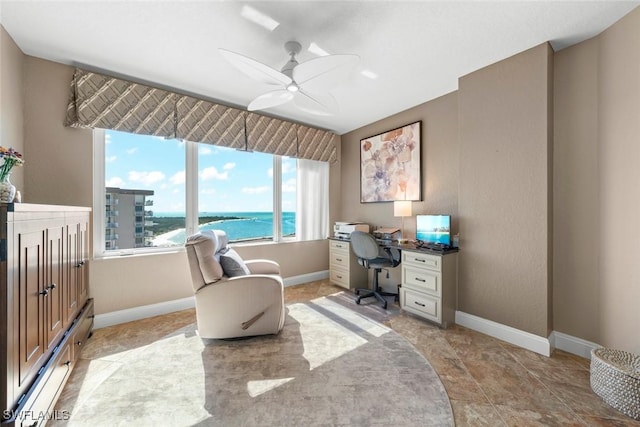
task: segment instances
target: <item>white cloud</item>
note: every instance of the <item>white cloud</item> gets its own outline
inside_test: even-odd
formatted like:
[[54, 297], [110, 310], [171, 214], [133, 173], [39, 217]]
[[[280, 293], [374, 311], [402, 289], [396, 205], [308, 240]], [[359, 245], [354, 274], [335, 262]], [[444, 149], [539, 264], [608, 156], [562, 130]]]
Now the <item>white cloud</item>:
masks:
[[230, 170], [234, 168], [235, 168], [236, 164], [237, 163], [229, 162], [223, 166], [224, 171], [225, 170]]
[[204, 189], [199, 192], [203, 195], [212, 195], [216, 193], [216, 190], [214, 189], [208, 188], [210, 189]]
[[120, 188], [124, 186], [125, 185], [125, 181], [119, 177], [114, 177], [105, 181], [105, 186], [108, 187], [115, 187]]
[[271, 187], [267, 186], [263, 186], [259, 187], [243, 187], [241, 191], [246, 194], [262, 194], [269, 191]]
[[284, 174], [291, 173], [296, 171], [296, 164], [294, 160], [288, 159], [283, 159], [282, 164], [282, 173]]
[[220, 180], [228, 180], [228, 172], [220, 172], [213, 166], [204, 169], [200, 172], [200, 176], [203, 181], [211, 180], [215, 179]]
[[200, 145], [198, 150], [200, 155], [209, 155], [213, 153], [213, 150], [209, 147], [202, 145]]
[[129, 149], [128, 150], [127, 148], [126, 153], [131, 155], [137, 152], [138, 151], [138, 147], [134, 147]]
[[128, 178], [130, 182], [140, 183], [144, 185], [150, 185], [161, 181], [165, 179], [165, 175], [159, 171], [142, 172], [136, 171], [130, 171], [128, 174]]
[[110, 144], [112, 142], [111, 139], [111, 135], [106, 133], [105, 134], [105, 144]]
[[176, 173], [168, 179], [170, 180], [172, 184], [176, 185], [180, 184], [184, 184], [186, 181], [186, 176], [185, 171], [181, 171]]
[[106, 157], [105, 160], [108, 164], [109, 163], [114, 162], [117, 158], [117, 156], [109, 156], [111, 157]]
[[292, 193], [296, 192], [296, 186], [297, 180], [294, 178], [290, 178], [282, 183], [282, 192], [287, 193]]
[[268, 177], [272, 178], [273, 176], [273, 168], [269, 168], [267, 171], [267, 173]]

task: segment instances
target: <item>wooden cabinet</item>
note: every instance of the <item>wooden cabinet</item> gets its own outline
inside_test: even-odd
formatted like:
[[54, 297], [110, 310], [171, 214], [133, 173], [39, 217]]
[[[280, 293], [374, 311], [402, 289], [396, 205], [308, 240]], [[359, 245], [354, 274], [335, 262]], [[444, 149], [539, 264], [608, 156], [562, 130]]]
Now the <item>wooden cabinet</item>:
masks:
[[366, 288], [368, 281], [368, 274], [366, 269], [358, 264], [357, 258], [350, 249], [350, 242], [343, 240], [330, 239], [330, 249], [329, 253], [330, 259], [330, 281], [335, 284], [347, 289], [351, 289], [359, 287]]
[[402, 285], [400, 295], [401, 308], [416, 315], [436, 323], [445, 328], [455, 320], [456, 289], [457, 253], [440, 254], [417, 251], [402, 250]]
[[88, 258], [90, 208], [24, 204], [0, 204], [0, 317], [0, 397], [3, 425], [35, 425], [42, 425], [44, 420], [27, 420], [24, 414], [33, 415], [34, 411], [48, 411], [59, 394], [75, 359], [74, 341], [85, 341], [91, 330], [93, 320], [93, 303], [88, 297], [88, 277], [85, 265]]

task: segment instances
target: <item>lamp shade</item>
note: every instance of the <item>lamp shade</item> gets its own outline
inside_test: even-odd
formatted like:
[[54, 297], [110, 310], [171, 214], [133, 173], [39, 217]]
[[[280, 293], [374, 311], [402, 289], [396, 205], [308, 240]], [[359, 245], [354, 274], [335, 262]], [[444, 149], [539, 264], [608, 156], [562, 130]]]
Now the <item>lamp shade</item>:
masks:
[[403, 201], [394, 201], [394, 216], [397, 217], [401, 217], [412, 216], [412, 203], [411, 201], [407, 201], [401, 200]]

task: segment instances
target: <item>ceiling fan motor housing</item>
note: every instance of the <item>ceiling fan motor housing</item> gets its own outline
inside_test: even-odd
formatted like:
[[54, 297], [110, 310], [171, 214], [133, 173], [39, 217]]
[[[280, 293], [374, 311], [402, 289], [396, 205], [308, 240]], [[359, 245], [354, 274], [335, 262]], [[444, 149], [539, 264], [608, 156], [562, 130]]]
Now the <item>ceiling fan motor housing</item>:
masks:
[[293, 79], [292, 75], [293, 73], [293, 69], [300, 63], [295, 59], [295, 55], [299, 54], [301, 50], [301, 44], [295, 41], [290, 41], [285, 43], [285, 52], [289, 53], [290, 57], [289, 61], [282, 67], [281, 72], [289, 77]]

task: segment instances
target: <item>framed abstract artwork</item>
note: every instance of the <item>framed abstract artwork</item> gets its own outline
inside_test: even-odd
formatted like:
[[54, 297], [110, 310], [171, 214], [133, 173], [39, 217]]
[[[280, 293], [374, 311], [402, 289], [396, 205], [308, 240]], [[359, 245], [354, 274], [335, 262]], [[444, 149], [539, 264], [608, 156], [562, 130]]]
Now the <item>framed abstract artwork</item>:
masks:
[[382, 202], [405, 200], [417, 201], [421, 200], [421, 122], [419, 121], [377, 135], [362, 139], [360, 145], [361, 199], [361, 203]]

